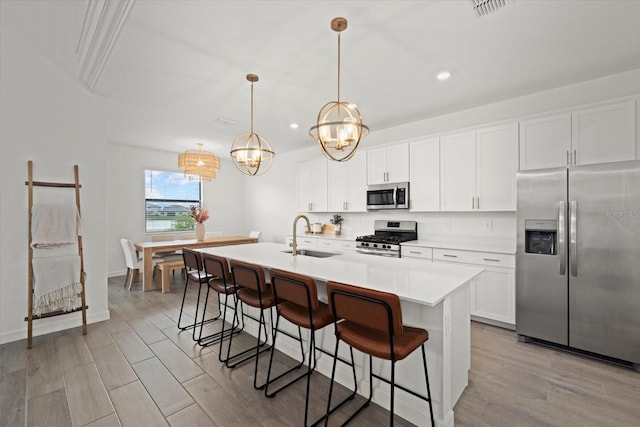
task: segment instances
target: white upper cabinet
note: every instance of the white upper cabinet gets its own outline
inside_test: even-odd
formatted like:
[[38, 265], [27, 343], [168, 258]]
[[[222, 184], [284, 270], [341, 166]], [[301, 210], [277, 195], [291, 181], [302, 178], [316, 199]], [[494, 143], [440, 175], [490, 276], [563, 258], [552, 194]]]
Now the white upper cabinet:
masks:
[[636, 128], [635, 120], [636, 116], [635, 107], [635, 100], [583, 110], [572, 113], [572, 164], [587, 164], [631, 160], [636, 158], [635, 132]]
[[409, 147], [406, 142], [405, 144], [398, 144], [383, 148], [370, 150], [367, 151], [367, 182], [369, 185], [373, 184], [401, 182], [409, 181]]
[[410, 147], [410, 207], [412, 211], [440, 211], [440, 158], [439, 137], [417, 142], [411, 142]]
[[469, 211], [475, 209], [476, 185], [476, 136], [474, 131], [460, 134], [448, 135], [440, 137], [440, 155], [441, 201], [440, 206], [442, 211]]
[[518, 167], [518, 123], [506, 125], [484, 128], [474, 131], [440, 137], [440, 207], [442, 211], [515, 211], [515, 173]]
[[543, 168], [559, 167], [568, 165], [571, 142], [571, 115], [568, 113], [529, 120], [520, 121], [520, 170], [538, 169]]
[[328, 211], [333, 212], [366, 212], [366, 169], [367, 161], [365, 152], [360, 152], [348, 161], [344, 162], [336, 162], [332, 161], [328, 162]]
[[312, 161], [298, 164], [298, 211], [303, 212], [327, 212], [327, 159], [320, 159]]
[[590, 108], [568, 113], [521, 121], [520, 126], [520, 169], [524, 170], [631, 160], [636, 159], [636, 113], [635, 99], [613, 104]]
[[513, 123], [508, 125], [479, 129], [476, 133], [476, 209], [487, 211], [516, 211], [516, 198], [515, 189], [516, 185], [515, 174], [518, 169], [518, 123]]

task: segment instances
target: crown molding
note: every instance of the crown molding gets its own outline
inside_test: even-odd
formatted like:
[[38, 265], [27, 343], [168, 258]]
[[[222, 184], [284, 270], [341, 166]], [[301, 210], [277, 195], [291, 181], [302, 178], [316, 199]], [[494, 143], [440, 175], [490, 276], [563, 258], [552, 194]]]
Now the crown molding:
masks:
[[79, 61], [79, 78], [89, 90], [93, 90], [99, 78], [132, 7], [134, 0], [88, 0], [84, 19], [76, 48], [76, 54]]

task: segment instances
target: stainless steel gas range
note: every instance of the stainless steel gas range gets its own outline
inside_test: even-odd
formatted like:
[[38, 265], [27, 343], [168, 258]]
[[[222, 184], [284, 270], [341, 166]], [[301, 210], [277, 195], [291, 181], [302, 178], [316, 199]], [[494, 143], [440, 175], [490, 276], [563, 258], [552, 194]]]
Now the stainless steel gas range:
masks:
[[370, 235], [360, 236], [356, 238], [356, 252], [391, 257], [400, 257], [401, 253], [400, 249], [401, 243], [413, 240], [417, 240], [417, 221], [396, 221], [374, 220], [374, 234]]

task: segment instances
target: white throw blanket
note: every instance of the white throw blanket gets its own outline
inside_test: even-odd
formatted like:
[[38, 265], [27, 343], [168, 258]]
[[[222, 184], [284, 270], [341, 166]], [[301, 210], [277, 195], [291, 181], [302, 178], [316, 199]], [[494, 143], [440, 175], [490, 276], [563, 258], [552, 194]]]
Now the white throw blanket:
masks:
[[32, 247], [37, 248], [44, 248], [75, 243], [77, 236], [81, 234], [80, 225], [80, 217], [76, 205], [52, 205], [34, 205], [32, 211]]
[[67, 256], [36, 258], [33, 259], [34, 286], [34, 305], [33, 314], [37, 315], [61, 310], [67, 312], [81, 307], [81, 301], [80, 294], [82, 290], [80, 279], [81, 260], [79, 255]]

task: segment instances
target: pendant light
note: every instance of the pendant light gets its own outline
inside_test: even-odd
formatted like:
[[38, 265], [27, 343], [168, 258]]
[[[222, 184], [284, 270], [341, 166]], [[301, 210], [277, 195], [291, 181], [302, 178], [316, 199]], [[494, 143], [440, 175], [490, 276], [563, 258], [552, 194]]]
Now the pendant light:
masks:
[[318, 115], [316, 124], [310, 128], [309, 133], [312, 137], [318, 140], [322, 152], [328, 159], [336, 161], [346, 161], [353, 157], [362, 138], [368, 135], [369, 129], [363, 122], [360, 112], [356, 105], [348, 102], [340, 101], [340, 73], [341, 57], [340, 53], [341, 41], [341, 32], [347, 28], [347, 19], [340, 17], [336, 17], [331, 22], [331, 28], [338, 33], [338, 92], [337, 101], [331, 101], [323, 106]]
[[178, 161], [178, 165], [189, 179], [198, 179], [201, 181], [210, 181], [215, 178], [216, 172], [220, 170], [220, 158], [214, 155], [214, 153], [202, 150], [203, 143], [197, 143], [198, 149], [196, 150], [186, 150], [183, 154], [179, 154]]
[[246, 78], [251, 84], [251, 127], [250, 132], [246, 132], [239, 135], [234, 140], [230, 154], [235, 165], [239, 170], [247, 175], [254, 176], [265, 174], [270, 169], [275, 153], [271, 148], [267, 140], [254, 132], [253, 125], [253, 86], [260, 78], [254, 74], [247, 74]]

